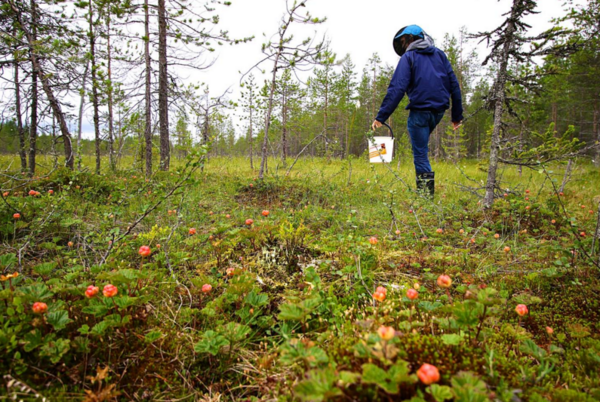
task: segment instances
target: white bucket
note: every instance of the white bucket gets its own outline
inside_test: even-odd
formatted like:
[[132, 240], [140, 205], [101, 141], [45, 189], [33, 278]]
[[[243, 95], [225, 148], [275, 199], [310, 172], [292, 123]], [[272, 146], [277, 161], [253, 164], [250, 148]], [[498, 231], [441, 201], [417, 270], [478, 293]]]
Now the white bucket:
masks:
[[373, 141], [369, 141], [369, 158], [371, 163], [389, 163], [393, 160], [394, 144], [394, 137], [373, 137]]

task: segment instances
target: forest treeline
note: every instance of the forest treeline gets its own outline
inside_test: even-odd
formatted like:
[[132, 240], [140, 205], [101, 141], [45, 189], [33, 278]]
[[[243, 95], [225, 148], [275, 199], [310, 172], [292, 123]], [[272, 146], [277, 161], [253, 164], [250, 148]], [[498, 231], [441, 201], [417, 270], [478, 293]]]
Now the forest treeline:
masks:
[[[268, 62], [260, 67], [272, 74], [272, 78], [261, 83], [251, 71], [243, 77], [240, 99], [210, 92], [210, 83], [193, 84], [183, 81], [190, 69], [208, 68], [213, 53], [220, 44], [237, 44], [253, 38], [232, 38], [218, 24], [221, 7], [235, 6], [226, 1], [199, 2], [162, 0], [94, 0], [90, 1], [4, 0], [0, 8], [2, 96], [0, 152], [19, 154], [22, 170], [34, 174], [36, 153], [60, 153], [66, 165], [73, 168], [79, 155], [96, 155], [96, 170], [100, 172], [105, 155], [111, 169], [122, 167], [124, 155], [133, 156], [134, 166], [150, 175], [153, 169], [169, 170], [170, 159], [184, 157], [192, 148], [211, 142], [211, 155], [246, 155], [254, 166], [261, 156], [280, 157], [283, 163], [299, 154], [335, 158], [362, 155], [366, 149], [365, 136], [384, 96], [395, 66], [384, 64], [376, 53], [365, 66], [355, 66], [351, 55], [337, 55], [326, 41], [295, 42], [290, 32], [293, 23], [318, 24], [324, 21], [297, 8], [305, 3], [289, 2], [278, 32], [262, 48]], [[495, 145], [501, 157], [539, 144], [546, 132], [591, 144], [600, 140], [600, 0], [588, 0], [581, 5], [566, 3], [564, 17], [553, 21], [554, 28], [535, 38], [528, 38], [524, 16], [535, 11], [536, 1], [514, 0], [512, 12], [497, 30], [474, 35], [465, 28], [437, 39], [436, 45], [447, 53], [461, 86], [466, 118], [461, 129], [453, 131], [447, 118], [437, 127], [429, 144], [434, 159], [488, 158]], [[398, 135], [400, 152], [407, 149], [405, 100], [389, 122]], [[491, 55], [478, 55], [474, 50], [479, 40], [490, 41]], [[82, 139], [82, 123], [89, 120], [93, 123], [94, 139]], [[296, 71], [301, 65], [312, 69], [299, 80]], [[588, 148], [586, 152], [600, 162], [599, 149]], [[501, 120], [495, 121], [499, 101]]]

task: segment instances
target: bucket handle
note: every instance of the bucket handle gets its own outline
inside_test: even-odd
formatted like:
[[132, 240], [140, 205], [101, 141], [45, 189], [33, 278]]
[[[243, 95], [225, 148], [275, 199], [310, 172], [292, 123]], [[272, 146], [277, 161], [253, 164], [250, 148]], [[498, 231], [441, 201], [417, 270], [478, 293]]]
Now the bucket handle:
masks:
[[382, 123], [382, 125], [388, 128], [390, 132], [390, 136], [391, 136], [393, 140], [394, 138], [394, 134], [391, 127], [386, 123]]

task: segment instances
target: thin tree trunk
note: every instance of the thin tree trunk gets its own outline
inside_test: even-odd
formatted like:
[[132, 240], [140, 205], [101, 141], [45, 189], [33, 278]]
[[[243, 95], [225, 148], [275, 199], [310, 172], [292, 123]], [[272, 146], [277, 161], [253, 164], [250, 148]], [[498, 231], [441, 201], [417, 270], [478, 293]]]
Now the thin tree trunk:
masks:
[[[598, 109], [598, 105], [596, 104], [594, 108], [593, 123], [593, 131], [596, 135], [596, 138], [599, 145], [600, 143], [600, 127], [599, 118], [600, 112]], [[596, 167], [600, 167], [600, 144], [596, 149], [596, 153], [595, 162]]]
[[556, 102], [552, 102], [551, 106], [552, 112], [552, 121], [554, 125], [555, 134], [556, 133], [558, 133], [557, 118], [558, 120], [558, 109], [557, 104]]
[[209, 102], [208, 91], [207, 93], [206, 104], [204, 120], [203, 135], [203, 144], [208, 144], [209, 140]]
[[91, 62], [92, 97], [93, 114], [93, 118], [95, 138], [96, 174], [100, 174], [101, 166], [101, 143], [99, 121], [98, 84], [96, 74], [95, 43], [95, 36], [93, 20], [93, 3], [91, 0], [88, 5], [89, 19], [90, 60]]
[[[29, 55], [32, 66], [31, 83], [31, 92], [32, 90], [31, 103], [30, 123], [29, 132], [29, 176], [34, 177], [36, 165], [37, 139], [37, 131], [38, 95], [38, 87], [37, 83], [38, 79], [38, 70], [34, 61], [35, 57], [33, 49], [30, 41], [29, 51]], [[32, 30], [31, 34], [33, 42], [37, 41], [37, 16], [35, 0], [30, 0], [31, 15], [32, 21]]]
[[[372, 91], [372, 95], [371, 104], [372, 102], [371, 109], [371, 116], [375, 116], [375, 105], [376, 85], [377, 71], [377, 67], [378, 66], [374, 65], [373, 70], [373, 74]], [[368, 118], [367, 121], [369, 120]]]
[[[499, 159], [500, 137], [504, 109], [505, 95], [505, 87], [507, 79], [507, 71], [510, 52], [514, 42], [514, 35], [516, 28], [514, 23], [511, 19], [507, 26], [505, 40], [503, 48], [502, 56], [496, 80], [494, 98], [495, 96], [494, 124], [491, 141], [489, 165], [483, 204], [484, 208], [489, 209], [493, 205], [497, 171]], [[519, 0], [515, 0], [511, 11], [513, 18], [517, 10], [517, 4]]]
[[108, 134], [109, 156], [109, 164], [112, 171], [116, 170], [116, 162], [114, 152], [114, 142], [113, 119], [113, 92], [112, 71], [111, 64], [112, 64], [110, 32], [111, 18], [110, 0], [107, 6], [107, 68], [108, 86], [107, 90], [108, 116]]
[[[596, 229], [594, 235], [594, 239], [592, 249], [592, 255], [595, 251], [595, 248], [596, 242], [600, 242], [600, 202], [598, 205], [597, 218]], [[597, 254], [599, 255], [598, 262], [600, 265], [600, 252]]]
[[325, 145], [325, 153], [328, 161], [330, 160], [329, 149], [329, 144], [327, 132], [328, 122], [328, 108], [329, 96], [328, 91], [329, 93], [329, 85], [328, 81], [329, 77], [327, 76], [325, 83], [324, 106], [324, 116], [323, 129]]
[[[519, 135], [519, 152], [522, 152], [523, 148], [523, 137], [524, 123], [521, 123]], [[519, 165], [518, 167], [518, 171], [520, 178], [522, 175], [522, 165]]]
[[[33, 31], [29, 32], [22, 20], [22, 16], [19, 10], [11, 3], [9, 3], [14, 13], [14, 18], [18, 23], [27, 40], [32, 64], [32, 70], [41, 78], [42, 86], [54, 115], [58, 121], [64, 143], [65, 164], [68, 168], [73, 169], [73, 156], [71, 138], [68, 128], [68, 126], [60, 105], [53, 93], [52, 87], [49, 81], [49, 77], [44, 71], [40, 64], [35, 51], [35, 28], [37, 24], [37, 17], [35, 0], [31, 0], [32, 10], [32, 23]], [[30, 171], [34, 168], [30, 164]]]
[[82, 128], [83, 115], [85, 102], [86, 90], [86, 83], [89, 70], [89, 61], [87, 61], [82, 80], [82, 85], [80, 101], [78, 120], [78, 128], [77, 145], [78, 165], [78, 169], [81, 169], [81, 161], [82, 157], [81, 152]]
[[439, 124], [435, 129], [435, 142], [436, 146], [435, 155], [435, 159], [436, 163], [441, 157], [442, 145], [442, 137], [439, 128]]
[[253, 94], [252, 90], [249, 94], [250, 100], [249, 98], [250, 103], [249, 118], [249, 133], [250, 155], [250, 161], [251, 169], [254, 170], [253, 161], [253, 101], [252, 96], [253, 98]]
[[[27, 169], [27, 161], [25, 145], [25, 134], [23, 126], [21, 106], [21, 92], [19, 78], [19, 73], [18, 52], [17, 46], [15, 46], [14, 56], [15, 60], [14, 65], [14, 73], [15, 95], [15, 108], [19, 141], [19, 152], [21, 163], [21, 171], [26, 173]], [[17, 33], [16, 26], [15, 28], [15, 38]]]
[[261, 163], [259, 173], [259, 178], [261, 181], [264, 177], [264, 174], [266, 165], [267, 153], [268, 137], [271, 117], [273, 105], [273, 100], [276, 82], [277, 68], [278, 62], [280, 57], [280, 53], [278, 53], [274, 62], [271, 85], [268, 102], [267, 109], [265, 117], [265, 124], [264, 135], [261, 153]]
[[158, 47], [159, 59], [159, 113], [160, 135], [160, 156], [161, 164], [160, 169], [166, 171], [169, 169], [170, 161], [169, 122], [168, 117], [168, 82], [167, 59], [167, 32], [166, 9], [165, 0], [158, 0], [159, 45]]
[[345, 113], [345, 120], [343, 124], [344, 124], [344, 143], [341, 160], [347, 157], [348, 157], [349, 149], [349, 131], [348, 127], [349, 127], [348, 121], [349, 117], [347, 113]]
[[145, 68], [145, 127], [144, 131], [145, 145], [146, 178], [152, 176], [152, 143], [151, 110], [151, 66], [150, 51], [149, 44], [150, 46], [149, 13], [149, 0], [145, 0], [144, 8], [145, 10], [145, 19], [144, 23], [145, 27], [145, 42], [144, 46]]
[[573, 163], [573, 159], [569, 159], [563, 178], [559, 191], [560, 192], [564, 192], [565, 187], [568, 182], [571, 175], [572, 167]]
[[286, 167], [287, 147], [287, 105], [286, 92], [285, 94], [286, 89], [284, 89], [283, 97], [282, 110], [282, 164], [284, 169]]

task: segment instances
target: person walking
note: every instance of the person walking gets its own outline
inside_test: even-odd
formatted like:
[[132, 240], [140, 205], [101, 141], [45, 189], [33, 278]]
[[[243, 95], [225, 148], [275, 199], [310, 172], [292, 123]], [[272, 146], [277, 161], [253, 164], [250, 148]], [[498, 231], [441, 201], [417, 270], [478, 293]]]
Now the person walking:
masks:
[[428, 144], [430, 135], [442, 119], [452, 100], [451, 120], [453, 129], [458, 129], [462, 123], [463, 117], [462, 97], [460, 87], [451, 65], [445, 53], [436, 47], [432, 38], [418, 25], [410, 25], [399, 30], [393, 41], [393, 49], [401, 57], [375, 120], [372, 124], [373, 130], [381, 127], [395, 110], [405, 95], [408, 94], [409, 103], [406, 108], [409, 112], [407, 127], [411, 141], [416, 175], [417, 190], [426, 194], [433, 198], [435, 185], [435, 175], [431, 167], [428, 156]]

